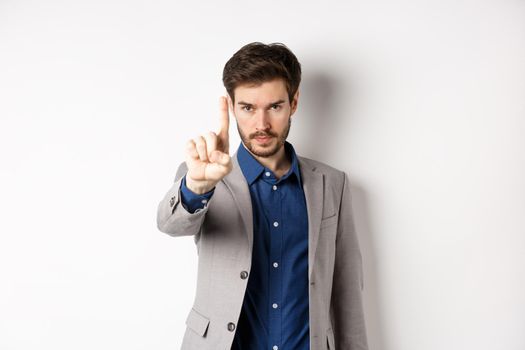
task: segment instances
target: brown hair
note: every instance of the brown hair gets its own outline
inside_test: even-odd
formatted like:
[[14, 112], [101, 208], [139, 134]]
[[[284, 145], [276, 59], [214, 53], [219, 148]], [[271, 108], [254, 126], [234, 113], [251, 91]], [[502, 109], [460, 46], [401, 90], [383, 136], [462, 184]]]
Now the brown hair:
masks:
[[301, 79], [301, 67], [296, 57], [286, 45], [279, 43], [264, 44], [260, 42], [253, 42], [245, 45], [234, 54], [226, 63], [223, 70], [223, 83], [234, 104], [234, 90], [237, 86], [248, 83], [251, 84], [260, 84], [278, 78], [284, 79], [286, 86], [290, 104], [299, 86]]

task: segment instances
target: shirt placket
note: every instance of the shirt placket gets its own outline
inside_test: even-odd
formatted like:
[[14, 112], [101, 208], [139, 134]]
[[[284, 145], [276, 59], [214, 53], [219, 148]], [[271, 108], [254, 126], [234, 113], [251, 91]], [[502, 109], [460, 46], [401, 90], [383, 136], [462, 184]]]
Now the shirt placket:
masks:
[[271, 172], [267, 171], [270, 175], [266, 177], [267, 183], [267, 187], [271, 193], [269, 197], [272, 201], [269, 201], [270, 225], [270, 274], [269, 317], [270, 322], [269, 331], [270, 349], [277, 350], [281, 349], [282, 337], [282, 272], [281, 264], [282, 260], [282, 244], [283, 240], [282, 209], [280, 186]]

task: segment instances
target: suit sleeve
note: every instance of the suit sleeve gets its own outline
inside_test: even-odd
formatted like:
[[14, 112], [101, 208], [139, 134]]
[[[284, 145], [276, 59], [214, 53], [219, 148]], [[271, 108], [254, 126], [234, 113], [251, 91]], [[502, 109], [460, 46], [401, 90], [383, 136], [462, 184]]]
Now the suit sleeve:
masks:
[[158, 205], [157, 210], [157, 227], [162, 232], [172, 236], [198, 236], [208, 208], [209, 201], [207, 201], [203, 207], [197, 209], [193, 212], [188, 211], [182, 204], [181, 186], [184, 177], [187, 172], [186, 162], [182, 162], [179, 166], [173, 184]]
[[362, 259], [354, 223], [351, 200], [350, 185], [347, 173], [343, 172], [343, 185], [342, 196], [339, 213], [339, 219], [336, 240], [336, 249], [330, 312], [337, 350], [367, 350], [368, 348], [364, 314], [362, 296], [363, 286], [363, 276]]
[[182, 205], [191, 213], [195, 213], [198, 209], [203, 209], [213, 194], [215, 188], [203, 194], [197, 194], [187, 188], [186, 183], [186, 174], [182, 179], [180, 190], [181, 198]]

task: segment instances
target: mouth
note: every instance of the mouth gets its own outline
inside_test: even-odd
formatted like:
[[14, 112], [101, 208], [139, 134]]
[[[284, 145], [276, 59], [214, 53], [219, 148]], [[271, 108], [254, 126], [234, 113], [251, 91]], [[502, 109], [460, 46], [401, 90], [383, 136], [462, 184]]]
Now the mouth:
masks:
[[255, 137], [255, 140], [260, 143], [265, 143], [269, 141], [272, 137], [270, 136], [259, 136]]

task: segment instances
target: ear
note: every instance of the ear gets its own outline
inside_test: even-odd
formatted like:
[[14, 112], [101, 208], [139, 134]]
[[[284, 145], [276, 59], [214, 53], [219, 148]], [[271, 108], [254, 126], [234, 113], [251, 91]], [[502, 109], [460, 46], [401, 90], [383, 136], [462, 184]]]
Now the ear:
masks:
[[298, 105], [299, 93], [299, 89], [298, 89], [295, 94], [291, 103], [291, 115], [293, 115], [294, 114], [296, 110]]

